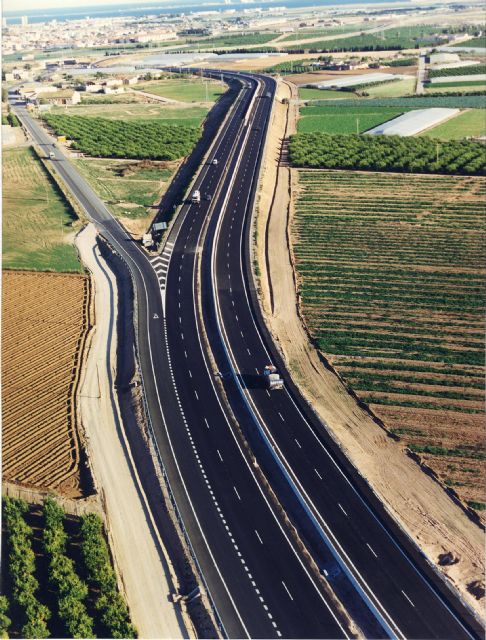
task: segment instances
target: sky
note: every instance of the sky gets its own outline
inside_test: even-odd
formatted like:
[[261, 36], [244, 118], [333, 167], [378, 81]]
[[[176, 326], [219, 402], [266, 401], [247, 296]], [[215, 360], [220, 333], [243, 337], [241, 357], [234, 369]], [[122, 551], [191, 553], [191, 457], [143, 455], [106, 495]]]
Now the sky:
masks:
[[[4, 11], [15, 11], [64, 7], [68, 6], [72, 7], [81, 6], [88, 6], [115, 4], [124, 4], [129, 2], [126, 0], [3, 0], [2, 4]], [[134, 6], [138, 4], [143, 6], [149, 4], [151, 0], [138, 0], [131, 0]]]

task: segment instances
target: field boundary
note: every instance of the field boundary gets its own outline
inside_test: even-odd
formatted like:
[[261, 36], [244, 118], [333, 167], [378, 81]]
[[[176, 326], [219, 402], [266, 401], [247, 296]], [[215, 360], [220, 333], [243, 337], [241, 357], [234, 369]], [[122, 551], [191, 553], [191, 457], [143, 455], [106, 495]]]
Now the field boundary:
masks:
[[101, 517], [106, 527], [106, 520], [105, 513], [100, 494], [96, 493], [84, 498], [76, 499], [68, 498], [48, 489], [32, 488], [24, 486], [8, 481], [2, 480], [2, 495], [17, 499], [25, 500], [28, 504], [41, 505], [48, 496], [55, 497], [56, 502], [60, 505], [67, 514], [75, 516], [81, 516], [90, 513], [96, 513]]

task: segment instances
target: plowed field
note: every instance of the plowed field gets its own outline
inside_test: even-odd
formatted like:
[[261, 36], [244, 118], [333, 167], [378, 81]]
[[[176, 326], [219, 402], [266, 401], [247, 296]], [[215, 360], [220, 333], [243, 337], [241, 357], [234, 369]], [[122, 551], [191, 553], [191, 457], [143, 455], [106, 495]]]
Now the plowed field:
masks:
[[84, 496], [87, 486], [87, 478], [76, 420], [74, 399], [85, 338], [89, 327], [89, 306], [90, 284], [88, 277], [78, 274], [61, 274], [3, 271], [2, 322], [3, 478], [20, 484], [53, 489], [71, 497]]
[[291, 227], [302, 312], [316, 344], [355, 391], [410, 448], [424, 457], [430, 466], [474, 508], [485, 510], [484, 365], [485, 235], [484, 184], [479, 178], [328, 171], [300, 171], [295, 216]]

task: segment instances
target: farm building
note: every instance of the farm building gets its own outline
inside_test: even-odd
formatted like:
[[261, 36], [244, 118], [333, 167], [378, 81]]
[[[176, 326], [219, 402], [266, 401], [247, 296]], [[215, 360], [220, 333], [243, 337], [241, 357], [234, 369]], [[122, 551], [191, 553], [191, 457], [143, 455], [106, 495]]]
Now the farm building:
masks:
[[78, 104], [81, 100], [79, 92], [74, 90], [67, 89], [54, 92], [41, 92], [37, 94], [37, 100], [39, 103], [64, 106]]

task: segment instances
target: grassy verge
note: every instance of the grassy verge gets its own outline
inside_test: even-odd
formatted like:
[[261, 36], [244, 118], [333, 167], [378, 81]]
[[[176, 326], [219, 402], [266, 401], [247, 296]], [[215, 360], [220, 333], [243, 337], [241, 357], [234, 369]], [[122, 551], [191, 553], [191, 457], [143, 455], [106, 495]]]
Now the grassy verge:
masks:
[[150, 208], [159, 201], [169, 184], [171, 179], [178, 167], [178, 163], [158, 162], [137, 162], [122, 160], [84, 158], [76, 161], [76, 166], [115, 216], [132, 222], [132, 229], [141, 230], [148, 227], [157, 210]]
[[75, 249], [69, 242], [73, 229], [72, 225], [76, 218], [60, 191], [30, 148], [4, 150], [3, 163], [3, 268], [83, 272]]
[[207, 108], [198, 106], [176, 107], [163, 104], [124, 103], [110, 104], [97, 103], [89, 104], [82, 103], [68, 108], [68, 110], [62, 107], [54, 107], [50, 113], [54, 115], [67, 115], [77, 116], [100, 117], [111, 120], [128, 121], [151, 120], [168, 124], [196, 127], [201, 125], [208, 112]]

